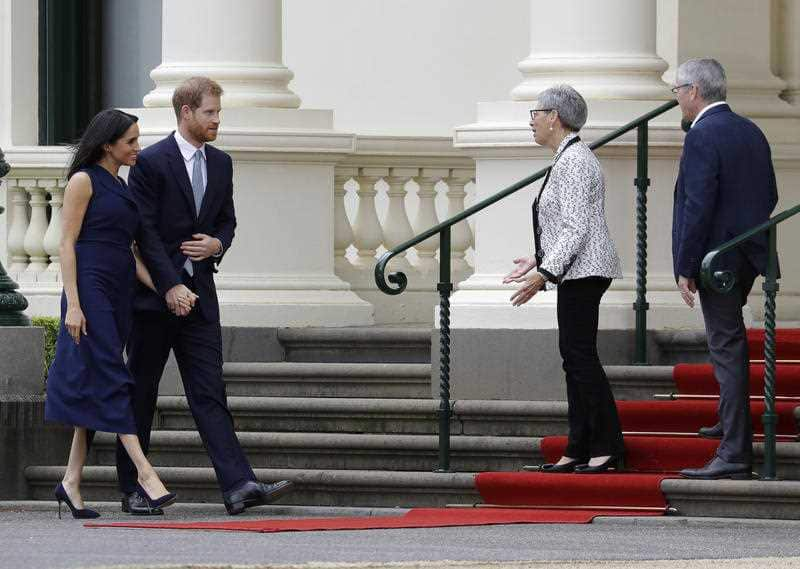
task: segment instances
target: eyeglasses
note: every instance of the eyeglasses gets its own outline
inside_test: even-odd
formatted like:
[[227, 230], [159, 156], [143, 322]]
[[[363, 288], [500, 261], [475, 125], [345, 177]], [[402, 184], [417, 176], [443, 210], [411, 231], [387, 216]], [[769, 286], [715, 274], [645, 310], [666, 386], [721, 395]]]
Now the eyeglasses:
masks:
[[532, 120], [535, 119], [536, 113], [546, 113], [555, 110], [551, 108], [547, 108], [549, 109], [531, 109], [530, 111], [530, 115]]
[[693, 85], [690, 83], [685, 83], [687, 84], [683, 84], [675, 86], [670, 89], [673, 94], [677, 94], [680, 89], [684, 87], [689, 87]]

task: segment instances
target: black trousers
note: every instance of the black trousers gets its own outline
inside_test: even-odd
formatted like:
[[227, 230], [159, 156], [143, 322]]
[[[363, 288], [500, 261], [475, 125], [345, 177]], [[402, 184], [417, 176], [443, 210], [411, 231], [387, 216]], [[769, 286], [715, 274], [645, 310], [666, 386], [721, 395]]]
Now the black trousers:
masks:
[[624, 448], [620, 423], [613, 394], [599, 358], [597, 347], [597, 337], [600, 301], [612, 281], [600, 276], [564, 281], [558, 285], [557, 314], [559, 330], [559, 346], [566, 375], [568, 406], [569, 438], [565, 456], [581, 459], [600, 456], [623, 454]]
[[749, 393], [749, 352], [742, 309], [752, 288], [757, 272], [745, 261], [737, 273], [737, 279], [733, 289], [726, 294], [700, 287], [699, 294], [705, 325], [710, 356], [715, 376], [720, 388], [720, 397], [718, 407], [719, 420], [723, 430], [722, 440], [717, 450], [717, 456], [728, 462], [752, 464], [752, 424]]
[[[150, 436], [158, 395], [158, 387], [170, 350], [174, 351], [189, 405], [203, 443], [214, 467], [223, 495], [248, 481], [256, 478], [235, 434], [233, 419], [228, 409], [222, 373], [222, 347], [220, 322], [206, 322], [194, 309], [187, 317], [177, 317], [168, 313], [140, 313], [135, 315], [132, 332], [127, 345], [128, 366], [135, 380], [134, 409], [138, 433], [143, 449], [147, 454], [150, 444]], [[117, 451], [117, 469], [120, 489], [124, 494], [135, 491], [137, 478], [136, 469], [119, 441]]]

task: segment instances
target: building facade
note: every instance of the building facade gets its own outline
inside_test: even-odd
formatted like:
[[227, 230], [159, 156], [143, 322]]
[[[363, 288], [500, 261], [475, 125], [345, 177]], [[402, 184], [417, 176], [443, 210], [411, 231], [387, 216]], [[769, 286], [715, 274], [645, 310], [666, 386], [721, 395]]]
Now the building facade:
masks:
[[[194, 74], [210, 75], [225, 87], [223, 125], [217, 144], [235, 159], [235, 197], [239, 224], [237, 238], [217, 277], [224, 324], [265, 327], [435, 323], [438, 242], [433, 238], [391, 262], [409, 276], [408, 292], [391, 298], [376, 289], [373, 273], [376, 252], [391, 248], [548, 164], [550, 152], [535, 145], [526, 121], [538, 93], [554, 83], [571, 83], [587, 98], [591, 112], [582, 137], [591, 141], [671, 99], [669, 88], [678, 64], [689, 57], [715, 57], [727, 68], [731, 107], [759, 123], [771, 142], [778, 177], [781, 211], [800, 201], [800, 0], [564, 0], [556, 4], [541, 1], [415, 0], [232, 0], [106, 1], [93, 15], [101, 37], [92, 45], [100, 60], [79, 65], [46, 42], [65, 26], [89, 24], [43, 18], [52, 1], [0, 0], [0, 143], [13, 169], [0, 190], [7, 213], [0, 217], [0, 257], [31, 303], [30, 314], [57, 314], [59, 291], [58, 239], [67, 147], [41, 145], [43, 128], [54, 122], [51, 100], [61, 77], [87, 73], [99, 84], [98, 105], [124, 106], [139, 116], [145, 145], [166, 135], [175, 127], [169, 98], [176, 83]], [[480, 360], [493, 369], [530, 344], [531, 334], [542, 334], [540, 343], [507, 372], [512, 377], [555, 350], [555, 291], [543, 293], [523, 308], [510, 307], [511, 288], [499, 283], [515, 257], [531, 253], [530, 190], [521, 191], [453, 229], [453, 269], [457, 289], [451, 301], [456, 350], [466, 366]], [[683, 306], [671, 275], [670, 234], [672, 195], [683, 138], [677, 109], [651, 121], [648, 235], [648, 323], [653, 331], [701, 328], [700, 312]], [[613, 284], [602, 305], [601, 328], [629, 332], [634, 322], [636, 147], [633, 135], [598, 151], [607, 177], [607, 213], [626, 276]], [[777, 317], [784, 325], [800, 321], [800, 261], [789, 245], [800, 240], [800, 223], [787, 222], [778, 233], [782, 273]], [[759, 321], [764, 302], [757, 284], [748, 303], [752, 320]], [[56, 61], [67, 67], [42, 71], [42, 61]], [[480, 385], [463, 396], [482, 396]]]

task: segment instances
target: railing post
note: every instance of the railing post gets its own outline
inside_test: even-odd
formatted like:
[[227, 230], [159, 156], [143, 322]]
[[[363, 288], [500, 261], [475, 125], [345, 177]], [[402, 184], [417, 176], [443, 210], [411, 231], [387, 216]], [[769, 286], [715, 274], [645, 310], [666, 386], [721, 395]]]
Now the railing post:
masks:
[[634, 364], [643, 365], [648, 364], [647, 353], [647, 321], [646, 314], [649, 307], [646, 298], [647, 276], [647, 189], [650, 184], [648, 176], [648, 122], [643, 122], [637, 128], [637, 176], [634, 181], [637, 190], [636, 209], [636, 300], [633, 305], [636, 314], [635, 345]]
[[438, 412], [439, 426], [439, 467], [436, 472], [448, 472], [450, 468], [450, 302], [449, 298], [453, 289], [451, 278], [450, 258], [451, 252], [451, 236], [449, 225], [440, 231], [440, 259], [439, 282], [437, 288], [440, 298], [440, 375], [440, 404]]
[[765, 385], [764, 400], [765, 408], [762, 418], [765, 438], [764, 443], [764, 463], [761, 480], [776, 480], [776, 427], [778, 419], [775, 409], [775, 383], [776, 349], [775, 326], [776, 302], [776, 294], [779, 289], [779, 285], [777, 281], [777, 225], [772, 225], [768, 231], [769, 251], [768, 264], [766, 277], [762, 287], [765, 294], [765, 336], [764, 345]]

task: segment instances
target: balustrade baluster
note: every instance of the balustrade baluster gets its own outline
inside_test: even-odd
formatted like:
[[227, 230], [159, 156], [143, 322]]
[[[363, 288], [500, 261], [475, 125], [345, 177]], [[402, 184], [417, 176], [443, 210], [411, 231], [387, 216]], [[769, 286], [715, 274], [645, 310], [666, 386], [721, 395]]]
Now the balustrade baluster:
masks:
[[[45, 272], [50, 280], [56, 280], [60, 278], [60, 242], [62, 229], [61, 212], [66, 181], [63, 179], [58, 179], [55, 184], [50, 189], [50, 222], [46, 231], [43, 242], [44, 248], [50, 259], [50, 264]], [[41, 274], [40, 278], [46, 276]]]
[[374, 269], [376, 251], [383, 242], [383, 235], [375, 207], [375, 198], [376, 194], [375, 185], [382, 175], [376, 175], [376, 169], [360, 168], [356, 180], [359, 186], [357, 193], [359, 200], [356, 216], [352, 227], [354, 235], [354, 244], [358, 250], [358, 256], [353, 264], [359, 268], [370, 271]]
[[30, 199], [31, 216], [24, 240], [24, 249], [31, 259], [25, 273], [32, 274], [39, 273], [47, 269], [49, 258], [43, 246], [44, 236], [48, 228], [47, 211], [47, 188], [51, 183], [55, 186], [55, 180], [30, 180], [36, 185], [28, 185], [27, 189]]
[[337, 173], [334, 177], [334, 263], [337, 269], [344, 265], [345, 266], [349, 263], [346, 258], [346, 254], [347, 248], [354, 242], [354, 234], [346, 213], [345, 204], [346, 189], [345, 186], [352, 176], [349, 174], [341, 174]]
[[[462, 220], [451, 228], [451, 269], [454, 275], [454, 283], [471, 273], [471, 268], [466, 261], [466, 251], [473, 243], [473, 237], [472, 232], [466, 220]], [[448, 212], [447, 217], [452, 217], [464, 211], [464, 200], [466, 196], [465, 187], [472, 179], [472, 170], [451, 169], [449, 177], [444, 180], [448, 186], [447, 196], [448, 200]]]
[[[419, 234], [439, 224], [439, 220], [436, 214], [435, 203], [436, 194], [435, 187], [438, 182], [449, 174], [448, 170], [443, 171], [423, 168], [415, 179], [419, 186], [419, 207], [413, 225], [414, 233]], [[416, 267], [421, 273], [426, 274], [436, 270], [439, 266], [434, 256], [439, 246], [439, 236], [436, 235], [420, 243], [415, 246], [418, 257]]]
[[[415, 169], [409, 169], [391, 168], [388, 175], [384, 179], [388, 185], [388, 206], [383, 226], [384, 245], [387, 249], [391, 249], [413, 238], [414, 234], [407, 214], [405, 201], [406, 195], [405, 185], [419, 171]], [[390, 270], [406, 271], [411, 267], [406, 257], [408, 252], [403, 252], [390, 262]]]
[[28, 194], [24, 187], [25, 183], [35, 183], [35, 180], [8, 180], [8, 198], [11, 205], [10, 212], [10, 225], [8, 235], [8, 252], [10, 260], [8, 272], [17, 275], [28, 268], [29, 257], [25, 250], [24, 242], [29, 223], [28, 210]]

